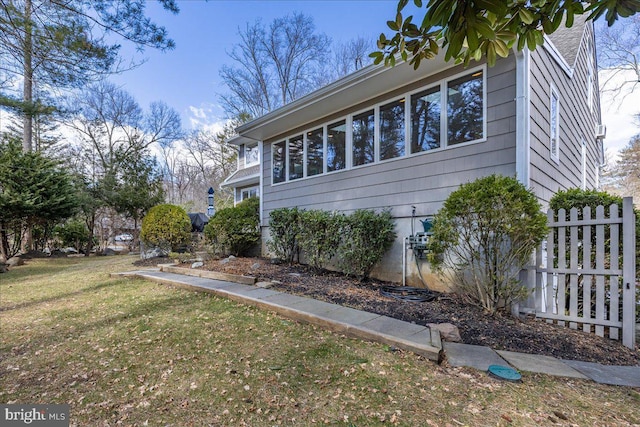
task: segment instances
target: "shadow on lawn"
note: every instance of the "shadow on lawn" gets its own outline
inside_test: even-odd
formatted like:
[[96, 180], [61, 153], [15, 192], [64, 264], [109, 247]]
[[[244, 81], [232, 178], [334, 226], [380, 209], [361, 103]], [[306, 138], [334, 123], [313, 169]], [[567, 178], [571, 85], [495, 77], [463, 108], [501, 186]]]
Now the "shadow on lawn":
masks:
[[0, 313], [10, 311], [26, 308], [42, 304], [53, 302], [64, 299], [77, 296], [112, 286], [119, 281], [111, 281], [102, 283], [75, 291], [61, 294], [57, 294], [53, 296], [21, 303], [12, 306], [4, 307], [0, 307]]

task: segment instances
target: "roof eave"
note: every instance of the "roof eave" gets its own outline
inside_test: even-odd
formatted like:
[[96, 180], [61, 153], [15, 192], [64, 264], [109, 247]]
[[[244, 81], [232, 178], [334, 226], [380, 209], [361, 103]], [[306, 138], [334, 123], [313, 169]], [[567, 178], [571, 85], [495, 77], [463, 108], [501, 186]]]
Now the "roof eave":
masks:
[[263, 141], [295, 127], [304, 125], [312, 121], [349, 107], [446, 69], [456, 65], [444, 62], [444, 53], [442, 49], [435, 58], [421, 62], [419, 70], [414, 70], [412, 65], [406, 62], [401, 62], [392, 67], [381, 65], [371, 65], [363, 68], [305, 96], [243, 125], [237, 128], [239, 135], [250, 139]]

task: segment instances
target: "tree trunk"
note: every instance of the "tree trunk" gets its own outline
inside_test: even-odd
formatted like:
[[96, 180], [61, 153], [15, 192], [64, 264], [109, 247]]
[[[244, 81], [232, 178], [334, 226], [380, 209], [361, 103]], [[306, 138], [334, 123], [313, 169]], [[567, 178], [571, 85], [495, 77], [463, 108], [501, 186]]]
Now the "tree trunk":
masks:
[[0, 262], [6, 261], [10, 258], [9, 253], [9, 247], [7, 231], [8, 223], [7, 225], [4, 221], [0, 221]]
[[[33, 135], [33, 79], [32, 56], [33, 45], [31, 20], [32, 10], [32, 0], [25, 0], [25, 17], [26, 21], [25, 26], [24, 62], [23, 105], [24, 110], [23, 127], [23, 152], [31, 152], [33, 149], [32, 145]], [[31, 249], [32, 243], [32, 231], [30, 227], [26, 227], [23, 231], [21, 249], [21, 253], [27, 253]]]
[[32, 11], [32, 0], [25, 0], [25, 17], [26, 21], [25, 28], [25, 41], [23, 54], [24, 58], [24, 67], [23, 100], [25, 109], [23, 123], [23, 151], [28, 152], [32, 151], [33, 131], [33, 79], [32, 56], [33, 44], [31, 19]]

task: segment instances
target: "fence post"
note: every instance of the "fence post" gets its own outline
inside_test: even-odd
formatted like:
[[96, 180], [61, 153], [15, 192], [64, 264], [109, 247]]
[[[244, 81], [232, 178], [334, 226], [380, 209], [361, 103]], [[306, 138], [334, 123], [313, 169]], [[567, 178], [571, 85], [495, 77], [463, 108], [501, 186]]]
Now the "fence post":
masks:
[[625, 197], [623, 200], [623, 291], [622, 342], [625, 346], [633, 349], [635, 344], [636, 277], [635, 264], [636, 247], [635, 230], [635, 217], [633, 209], [633, 201], [631, 197]]

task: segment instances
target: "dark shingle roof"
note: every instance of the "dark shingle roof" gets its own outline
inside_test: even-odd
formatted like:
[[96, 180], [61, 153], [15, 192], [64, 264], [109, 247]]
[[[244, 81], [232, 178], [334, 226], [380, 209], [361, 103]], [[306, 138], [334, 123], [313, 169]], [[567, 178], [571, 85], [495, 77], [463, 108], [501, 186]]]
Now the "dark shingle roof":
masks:
[[574, 23], [572, 27], [568, 28], [563, 23], [555, 32], [548, 36], [549, 39], [563, 57], [569, 66], [574, 67], [575, 63], [587, 22], [586, 18], [588, 14], [581, 15], [575, 15]]

